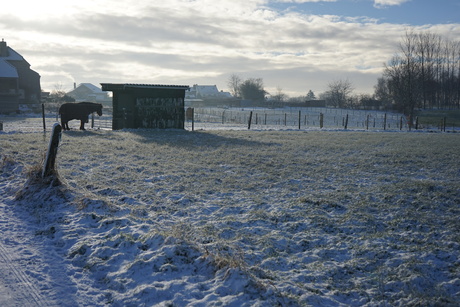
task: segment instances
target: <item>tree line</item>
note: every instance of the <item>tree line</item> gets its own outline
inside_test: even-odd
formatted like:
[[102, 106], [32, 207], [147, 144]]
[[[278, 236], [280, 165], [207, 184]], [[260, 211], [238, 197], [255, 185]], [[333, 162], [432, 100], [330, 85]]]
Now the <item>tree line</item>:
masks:
[[415, 33], [409, 30], [400, 42], [398, 51], [384, 67], [384, 72], [375, 87], [375, 98], [384, 101], [392, 101], [396, 110], [408, 115], [413, 115], [415, 108], [427, 109], [432, 108], [460, 108], [460, 42], [453, 42], [439, 35], [431, 33]]
[[[460, 108], [460, 42], [453, 42], [437, 34], [426, 32], [416, 33], [412, 31], [407, 31], [401, 40], [395, 54], [384, 66], [383, 75], [377, 80], [373, 95], [367, 94], [357, 95], [353, 93], [354, 89], [352, 82], [348, 80], [336, 80], [329, 83], [325, 92], [319, 95], [319, 99], [324, 100], [327, 105], [340, 108], [378, 107], [388, 109], [394, 109], [408, 116], [413, 116], [416, 109], [448, 108]], [[289, 102], [303, 103], [307, 101], [317, 99], [311, 89], [306, 96], [290, 98], [278, 87], [276, 93], [271, 95], [271, 99], [267, 101], [266, 97], [269, 93], [264, 90], [263, 80], [259, 78], [251, 78], [244, 80], [234, 74], [229, 77], [228, 85], [234, 97], [255, 101], [268, 106], [281, 106]]]

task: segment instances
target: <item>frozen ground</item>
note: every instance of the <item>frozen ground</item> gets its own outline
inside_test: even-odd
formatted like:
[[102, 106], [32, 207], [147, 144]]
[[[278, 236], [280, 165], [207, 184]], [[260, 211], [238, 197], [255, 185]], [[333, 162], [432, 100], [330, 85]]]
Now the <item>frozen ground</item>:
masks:
[[50, 135], [40, 132], [18, 132], [20, 128], [0, 133], [0, 227], [2, 234], [0, 241], [0, 303], [15, 306], [184, 306], [341, 306], [407, 306], [422, 305], [457, 306], [460, 301], [460, 180], [460, 135], [453, 133], [400, 133], [353, 131], [116, 131], [72, 131], [63, 133], [57, 161], [60, 184], [53, 177], [45, 180], [35, 177]]

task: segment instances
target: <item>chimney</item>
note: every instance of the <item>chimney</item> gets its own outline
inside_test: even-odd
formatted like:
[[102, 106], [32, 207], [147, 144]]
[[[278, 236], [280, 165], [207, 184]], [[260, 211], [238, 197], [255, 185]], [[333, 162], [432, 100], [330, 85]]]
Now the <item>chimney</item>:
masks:
[[0, 57], [8, 57], [9, 54], [7, 44], [2, 37], [2, 41], [0, 43]]

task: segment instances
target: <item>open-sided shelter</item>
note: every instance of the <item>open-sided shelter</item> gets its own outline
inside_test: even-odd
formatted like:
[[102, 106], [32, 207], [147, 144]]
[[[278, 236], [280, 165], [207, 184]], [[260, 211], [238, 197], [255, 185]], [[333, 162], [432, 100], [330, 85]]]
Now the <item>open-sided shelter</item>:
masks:
[[113, 116], [112, 129], [116, 130], [126, 128], [169, 128], [184, 129], [185, 113], [184, 104], [185, 92], [190, 86], [180, 85], [125, 84], [105, 83], [101, 83], [102, 91], [112, 91], [113, 95], [112, 99], [113, 103]]

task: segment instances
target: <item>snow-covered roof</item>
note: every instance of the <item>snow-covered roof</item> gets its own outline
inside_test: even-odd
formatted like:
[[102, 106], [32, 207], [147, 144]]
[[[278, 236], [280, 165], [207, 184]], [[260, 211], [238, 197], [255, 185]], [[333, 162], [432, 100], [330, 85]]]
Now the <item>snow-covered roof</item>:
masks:
[[0, 77], [7, 78], [18, 78], [18, 74], [16, 68], [5, 60], [2, 60], [5, 58], [0, 58]]
[[6, 56], [0, 56], [0, 59], [4, 60], [21, 61], [25, 61], [25, 59], [18, 53], [15, 50], [8, 46], [7, 48], [8, 52], [7, 51], [8, 55]]
[[103, 93], [103, 91], [98, 87], [90, 83], [82, 83], [78, 86], [84, 86], [88, 88], [92, 91], [96, 93]]
[[219, 92], [216, 85], [194, 85], [195, 90], [199, 93], [203, 95], [215, 95], [219, 93]]

